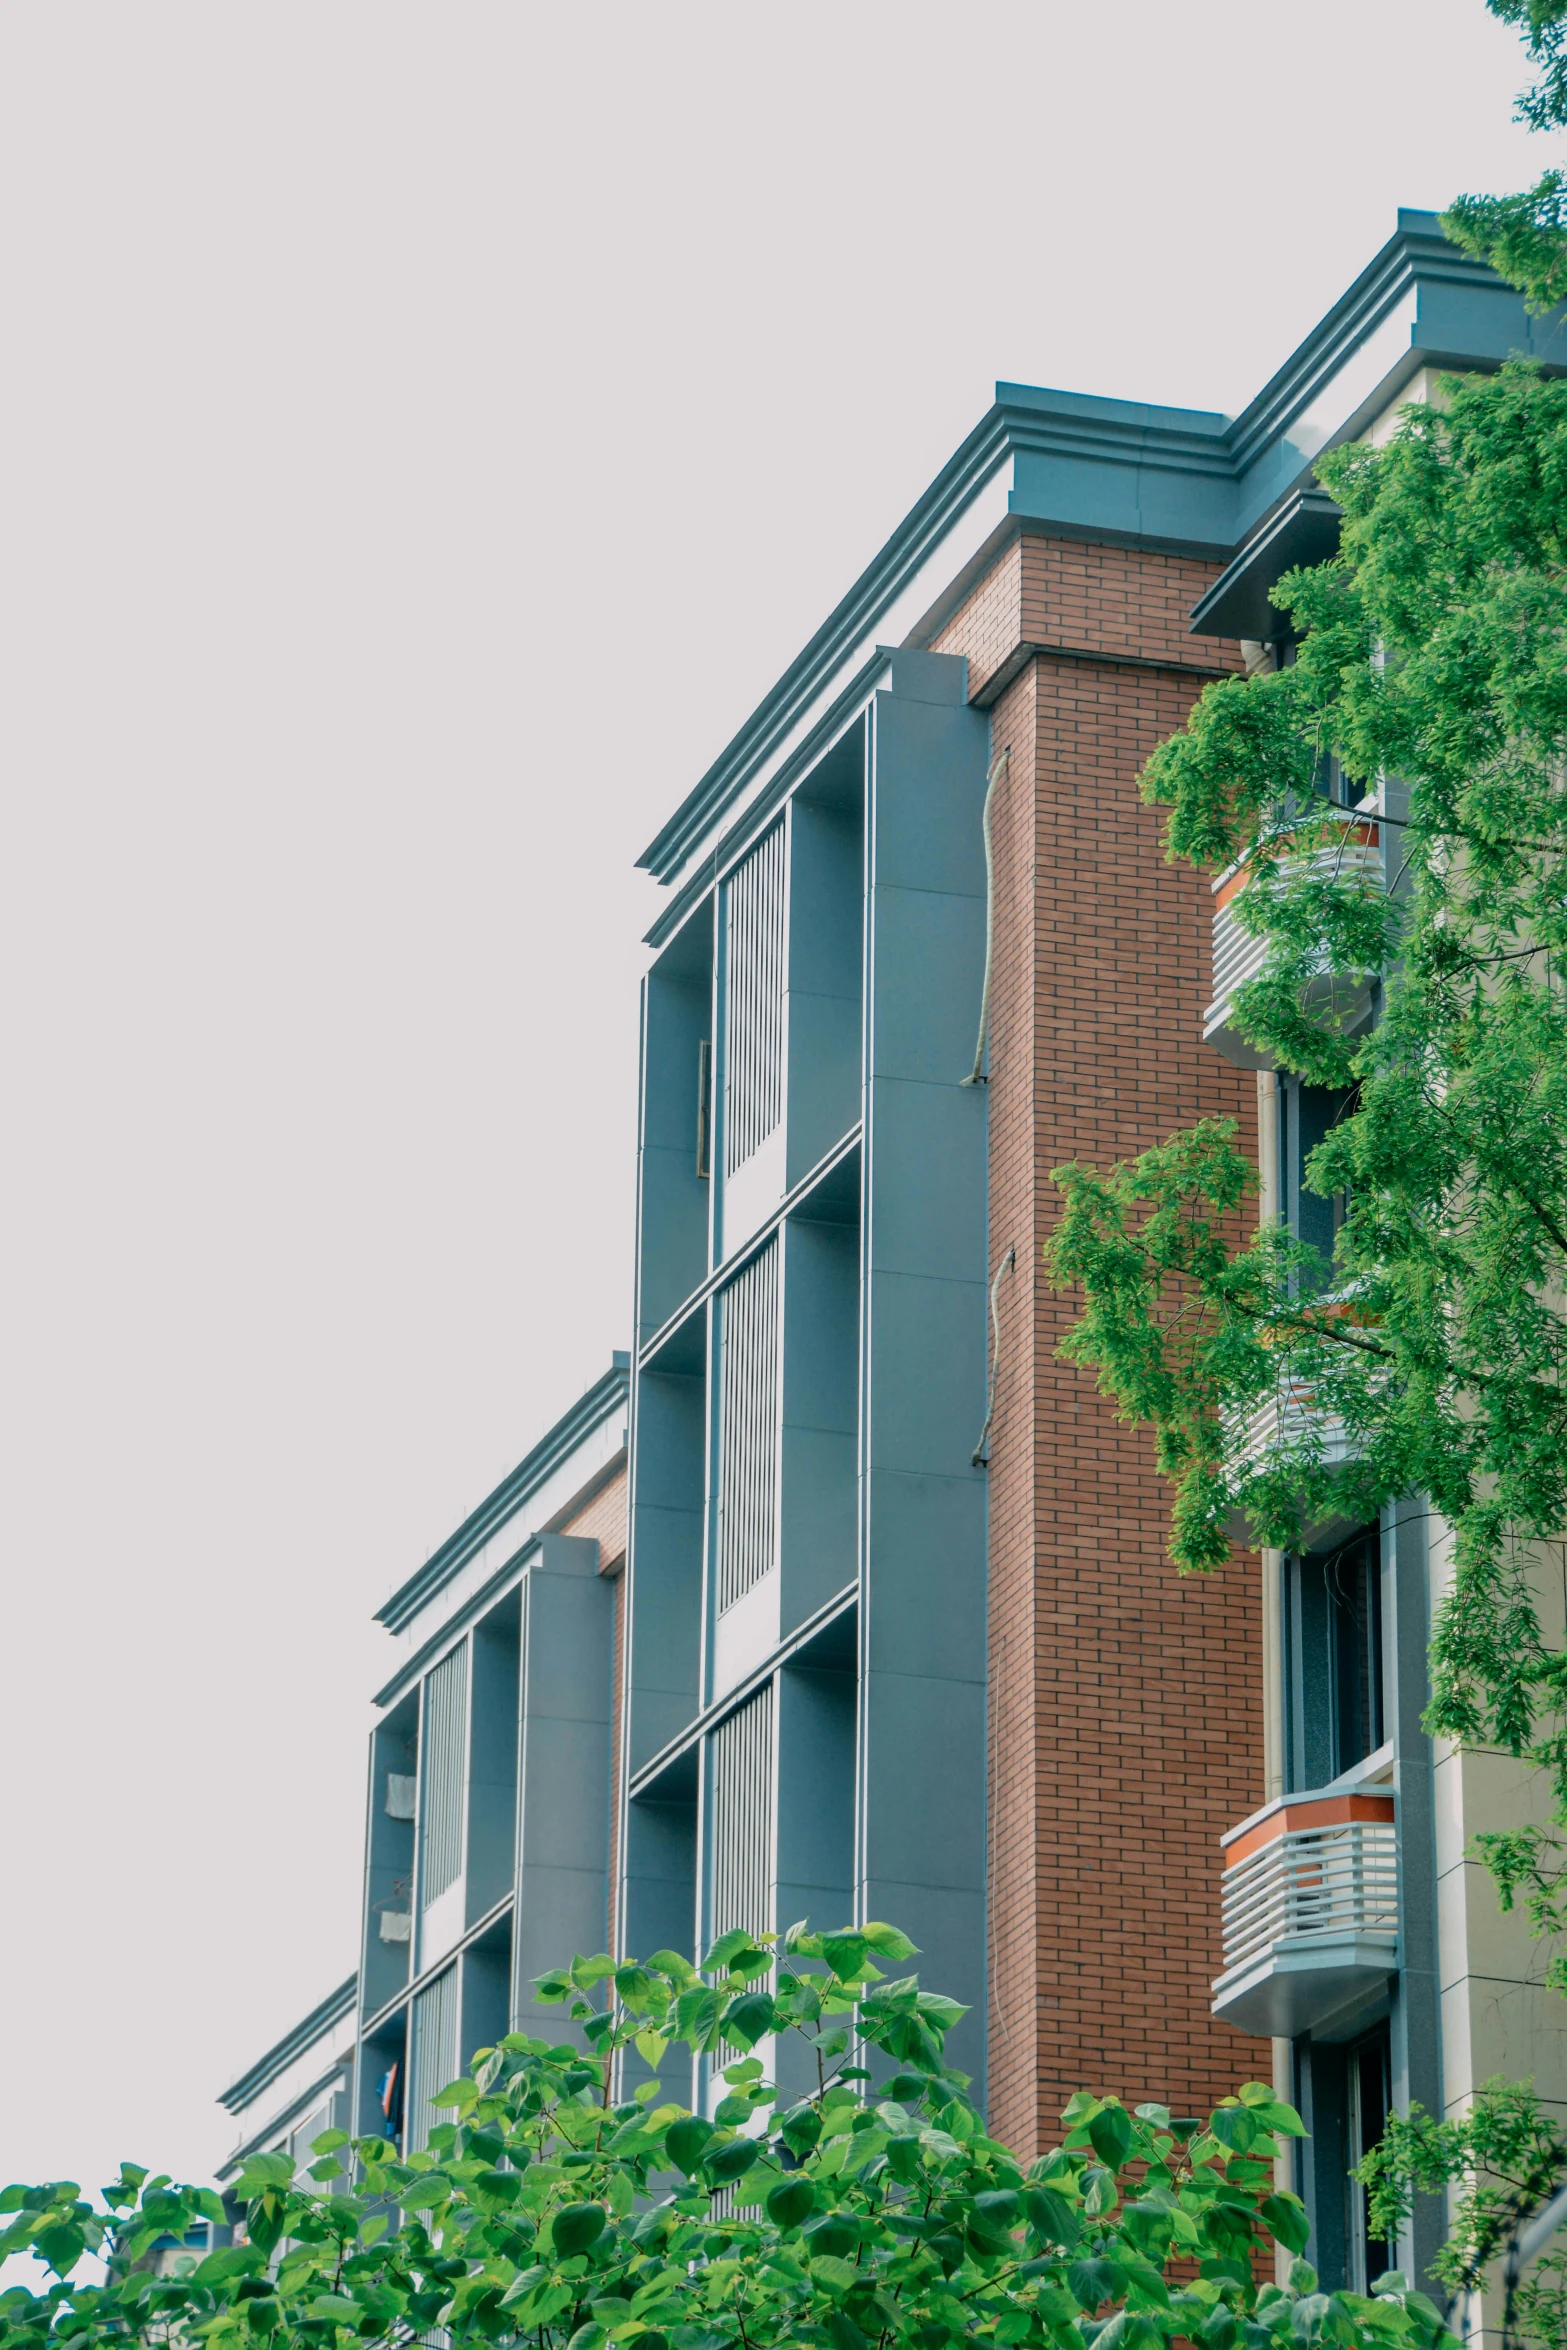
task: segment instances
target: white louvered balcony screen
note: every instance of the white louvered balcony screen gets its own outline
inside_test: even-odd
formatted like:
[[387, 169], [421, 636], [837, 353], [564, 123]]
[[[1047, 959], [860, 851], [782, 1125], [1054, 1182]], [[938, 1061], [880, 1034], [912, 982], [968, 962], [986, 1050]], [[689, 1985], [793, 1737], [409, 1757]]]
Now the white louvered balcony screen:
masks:
[[1226, 1974], [1257, 1961], [1278, 1944], [1341, 1937], [1386, 1944], [1392, 1966], [1398, 1935], [1398, 1855], [1393, 1822], [1353, 1820], [1284, 1832], [1225, 1873], [1222, 1894], [1223, 1961]]
[[423, 1733], [422, 1772], [423, 1833], [421, 1863], [421, 1898], [425, 1907], [449, 1888], [461, 1873], [466, 1734], [466, 1640], [432, 1670], [426, 1682]]
[[773, 1690], [770, 1682], [713, 1731], [711, 1746], [712, 1835], [712, 1931], [714, 1939], [734, 1929], [758, 1936], [772, 1929], [770, 1889], [772, 1806]]
[[408, 2107], [406, 2129], [407, 2151], [416, 2152], [426, 2146], [430, 2131], [444, 2116], [433, 2107], [430, 2099], [456, 2077], [458, 2066], [458, 2020], [456, 1968], [450, 1968], [416, 1996], [414, 2004], [414, 2049], [411, 2098]]
[[728, 1174], [740, 1168], [780, 1123], [783, 1106], [783, 998], [785, 982], [785, 833], [779, 823], [736, 870], [728, 885], [725, 1008], [725, 1167]]
[[773, 1239], [721, 1293], [718, 1515], [716, 1576], [717, 1606], [720, 1614], [743, 1596], [771, 1569], [775, 1559], [779, 1396], [779, 1248]]

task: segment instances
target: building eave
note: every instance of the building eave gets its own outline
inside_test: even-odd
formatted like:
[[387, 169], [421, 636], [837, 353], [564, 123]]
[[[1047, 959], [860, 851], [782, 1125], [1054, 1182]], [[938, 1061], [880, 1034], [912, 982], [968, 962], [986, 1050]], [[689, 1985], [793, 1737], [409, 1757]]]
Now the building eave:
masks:
[[588, 1437], [625, 1403], [629, 1392], [629, 1354], [616, 1353], [610, 1369], [548, 1430], [542, 1439], [415, 1573], [397, 1589], [373, 1618], [395, 1633], [400, 1631], [447, 1585], [507, 1520], [511, 1518]]
[[826, 620], [636, 861], [663, 882], [672, 878], [710, 828], [743, 791], [748, 777], [853, 646], [865, 635], [957, 515], [1003, 463], [1008, 453], [1005, 418], [999, 403], [984, 416]]
[[[1320, 449], [1363, 428], [1367, 412], [1392, 400], [1420, 364], [1496, 364], [1514, 348], [1567, 367], [1562, 315], [1531, 321], [1520, 295], [1446, 237], [1437, 214], [1402, 208], [1394, 234], [1237, 417], [1006, 383], [996, 385], [996, 400], [826, 620], [637, 860], [662, 883], [681, 882], [679, 905], [654, 926], [652, 943], [666, 939], [710, 880], [735, 834], [734, 815], [756, 778], [777, 798], [767, 762], [790, 751], [789, 740], [845, 670], [954, 525], [1004, 465], [1015, 463], [1006, 531], [986, 541], [986, 554], [1019, 527], [1228, 561], [1307, 480]], [[1356, 355], [1369, 356], [1380, 371], [1319, 435], [1310, 411], [1330, 396]], [[1401, 302], [1419, 319], [1383, 368], [1372, 337], [1390, 340]], [[929, 642], [924, 623], [907, 642]]]
[[[1020, 453], [1123, 468], [1153, 463], [1162, 471], [1201, 476], [1228, 483], [1232, 471], [1224, 443], [1229, 421], [1218, 413], [1165, 408], [1037, 387], [998, 384], [995, 402], [823, 624], [636, 862], [669, 882], [744, 792], [750, 779], [853, 650], [863, 643], [958, 517], [1007, 461]], [[1018, 511], [1035, 520], [1028, 500]]]
[[353, 2008], [358, 1994], [358, 1973], [352, 1974], [219, 2096], [218, 2102], [231, 2112], [242, 2112], [273, 2082]]

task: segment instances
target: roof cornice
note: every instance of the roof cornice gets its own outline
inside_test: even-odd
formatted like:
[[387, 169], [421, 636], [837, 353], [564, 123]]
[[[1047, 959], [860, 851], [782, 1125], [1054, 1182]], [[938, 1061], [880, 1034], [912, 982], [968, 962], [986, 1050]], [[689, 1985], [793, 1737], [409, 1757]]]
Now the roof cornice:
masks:
[[358, 1973], [352, 1974], [219, 2096], [218, 2102], [231, 2112], [241, 2112], [354, 2007], [358, 1991]]
[[1005, 460], [1008, 450], [1003, 412], [998, 404], [981, 420], [845, 596], [636, 862], [662, 880], [670, 880], [718, 815], [735, 801], [750, 772], [772, 749], [851, 648], [864, 637], [963, 508]]
[[1230, 426], [1227, 438], [1235, 472], [1244, 473], [1268, 443], [1277, 439], [1339, 369], [1349, 353], [1373, 331], [1419, 276], [1433, 274], [1429, 266], [1416, 267], [1417, 254], [1425, 265], [1439, 256], [1457, 263], [1457, 275], [1472, 274], [1477, 282], [1498, 282], [1485, 266], [1471, 261], [1445, 239], [1438, 225], [1428, 232], [1404, 226], [1406, 222], [1436, 222], [1436, 216], [1401, 212], [1399, 229]]
[[738, 799], [757, 768], [770, 755], [850, 652], [867, 638], [953, 523], [1009, 457], [1023, 452], [1129, 466], [1153, 461], [1166, 470], [1230, 479], [1233, 470], [1224, 447], [1228, 420], [1216, 412], [1173, 409], [1019, 385], [998, 384], [996, 401], [808, 643], [636, 862], [663, 882], [674, 878], [699, 842]]
[[[953, 524], [1002, 465], [1016, 455], [1051, 457], [1093, 466], [1139, 467], [1214, 485], [1209, 535], [1180, 542], [1188, 549], [1228, 561], [1248, 534], [1298, 483], [1308, 455], [1274, 486], [1253, 474], [1257, 461], [1276, 445], [1414, 286], [1440, 286], [1508, 297], [1522, 314], [1521, 296], [1445, 237], [1437, 214], [1402, 209], [1395, 233], [1237, 418], [1002, 383], [994, 404], [637, 861], [665, 883], [684, 877], [700, 892], [711, 876], [683, 872], [848, 659], [869, 637]], [[1013, 496], [1014, 525], [1067, 529], [1069, 523], [1023, 511], [1033, 500]], [[1079, 535], [1174, 547], [1174, 540], [1084, 526]], [[1258, 511], [1243, 518], [1236, 492], [1250, 474]], [[1544, 334], [1538, 322], [1525, 322], [1520, 347], [1542, 349]], [[655, 925], [654, 938], [668, 937], [679, 916]], [[1502, 353], [1474, 353], [1486, 365]], [[1442, 351], [1443, 364], [1462, 356]]]
[[616, 1353], [610, 1369], [549, 1429], [542, 1439], [416, 1572], [399, 1587], [373, 1617], [394, 1633], [400, 1631], [461, 1569], [577, 1448], [625, 1401], [629, 1390], [629, 1354]]

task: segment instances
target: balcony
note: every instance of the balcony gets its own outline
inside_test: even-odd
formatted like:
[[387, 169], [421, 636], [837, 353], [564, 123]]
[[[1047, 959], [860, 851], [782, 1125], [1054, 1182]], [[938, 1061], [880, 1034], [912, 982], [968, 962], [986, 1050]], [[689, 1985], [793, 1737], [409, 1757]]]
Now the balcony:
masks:
[[[1240, 989], [1261, 973], [1269, 953], [1268, 939], [1248, 933], [1237, 918], [1236, 906], [1248, 883], [1247, 867], [1231, 867], [1213, 882], [1213, 999], [1204, 1015], [1204, 1040], [1237, 1066], [1254, 1069], [1273, 1069], [1273, 1057], [1246, 1040], [1236, 1023], [1235, 1000]], [[1373, 821], [1345, 816], [1341, 839], [1280, 860], [1279, 876], [1351, 882], [1358, 878], [1380, 889], [1384, 880], [1379, 826]], [[1351, 1027], [1370, 1007], [1371, 976], [1336, 974], [1325, 968], [1307, 984], [1306, 1001], [1326, 1007], [1331, 999], [1335, 1013]]]
[[[1382, 1989], [1398, 1962], [1398, 1870], [1393, 1789], [1360, 1781], [1278, 1799], [1250, 1816], [1220, 1841], [1226, 1857], [1222, 1891], [1223, 1974], [1212, 1984], [1214, 2016], [1256, 2036], [1297, 2037]], [[1370, 1762], [1390, 1769], [1385, 1748]]]
[[[1225, 1414], [1226, 1468], [1232, 1476], [1261, 1469], [1281, 1450], [1297, 1448], [1310, 1434], [1324, 1470], [1335, 1471], [1356, 1457], [1353, 1440], [1340, 1417], [1323, 1412], [1306, 1382], [1292, 1379], [1248, 1414]], [[1310, 1550], [1340, 1538], [1360, 1521], [1352, 1514], [1341, 1512], [1330, 1504], [1322, 1514], [1310, 1517], [1301, 1509], [1295, 1547]], [[1231, 1539], [1244, 1548], [1256, 1540], [1243, 1506], [1230, 1512], [1226, 1523]], [[1329, 1312], [1339, 1304], [1335, 1301], [1320, 1301]]]

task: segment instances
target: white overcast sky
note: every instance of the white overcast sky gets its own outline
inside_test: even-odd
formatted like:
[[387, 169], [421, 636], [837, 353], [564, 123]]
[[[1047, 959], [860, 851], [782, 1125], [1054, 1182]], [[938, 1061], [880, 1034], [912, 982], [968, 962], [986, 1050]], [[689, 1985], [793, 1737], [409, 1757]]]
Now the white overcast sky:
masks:
[[369, 1615], [628, 1339], [637, 946], [656, 895], [631, 861], [984, 409], [997, 377], [1230, 411], [1243, 404], [1393, 230], [1395, 207], [1523, 181], [1552, 157], [1509, 123], [1522, 55], [1476, 0], [1318, 0], [1310, 7], [1062, 0], [564, 8], [480, 0], [9, 0], [0, 13], [0, 935], [5, 1141], [0, 1167], [5, 1866], [0, 1985], [0, 2178], [107, 2177], [121, 2155], [200, 2177], [233, 2141], [213, 2095], [354, 1964], [366, 1703], [390, 1648]]

